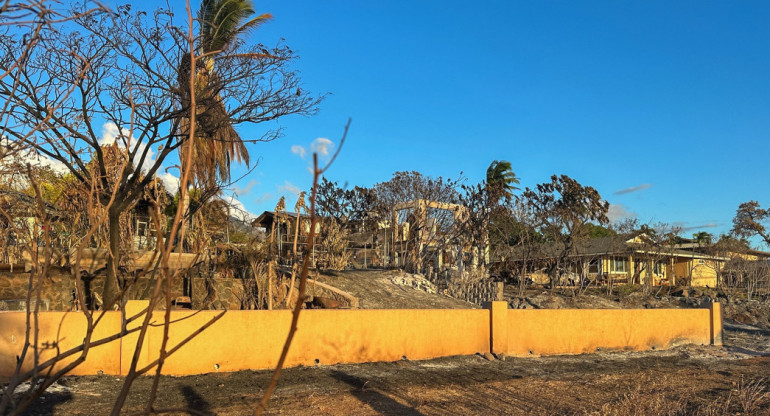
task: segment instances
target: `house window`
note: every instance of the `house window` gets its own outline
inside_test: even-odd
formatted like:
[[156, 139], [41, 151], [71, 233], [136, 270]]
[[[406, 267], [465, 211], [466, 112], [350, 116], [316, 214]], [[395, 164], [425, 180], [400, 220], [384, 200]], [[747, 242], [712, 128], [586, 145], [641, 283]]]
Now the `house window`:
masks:
[[146, 236], [147, 234], [147, 222], [137, 221], [137, 226], [136, 235], [139, 236]]
[[610, 261], [610, 273], [627, 273], [628, 269], [628, 259], [622, 258], [612, 258]]
[[588, 270], [590, 274], [598, 274], [601, 272], [600, 267], [601, 267], [600, 263], [598, 259], [594, 259], [589, 262], [589, 266]]
[[663, 262], [656, 262], [654, 266], [654, 274], [658, 275], [662, 275], [661, 276], [665, 274], [665, 263]]

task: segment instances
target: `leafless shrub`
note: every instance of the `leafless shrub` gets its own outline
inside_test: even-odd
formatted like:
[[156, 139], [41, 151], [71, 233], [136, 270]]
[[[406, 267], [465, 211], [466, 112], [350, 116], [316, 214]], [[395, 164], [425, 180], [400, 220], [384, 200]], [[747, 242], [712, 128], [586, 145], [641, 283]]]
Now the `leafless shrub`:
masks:
[[343, 270], [347, 265], [350, 260], [352, 253], [347, 248], [346, 231], [335, 221], [331, 221], [325, 227], [321, 244], [321, 248], [323, 251], [322, 260], [326, 268], [332, 270]]
[[746, 382], [742, 376], [739, 384], [733, 395], [743, 414], [749, 416], [758, 415], [767, 410], [767, 405], [770, 404], [770, 392], [767, 388], [767, 381], [763, 378], [753, 379]]

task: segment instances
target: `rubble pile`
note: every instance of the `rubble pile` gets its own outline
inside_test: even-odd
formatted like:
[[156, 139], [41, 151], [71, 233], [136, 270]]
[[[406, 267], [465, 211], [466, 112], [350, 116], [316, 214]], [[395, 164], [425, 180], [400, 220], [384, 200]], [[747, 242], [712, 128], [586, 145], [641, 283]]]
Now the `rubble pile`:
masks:
[[399, 272], [390, 280], [395, 284], [402, 286], [410, 287], [432, 294], [438, 293], [435, 285], [421, 275]]

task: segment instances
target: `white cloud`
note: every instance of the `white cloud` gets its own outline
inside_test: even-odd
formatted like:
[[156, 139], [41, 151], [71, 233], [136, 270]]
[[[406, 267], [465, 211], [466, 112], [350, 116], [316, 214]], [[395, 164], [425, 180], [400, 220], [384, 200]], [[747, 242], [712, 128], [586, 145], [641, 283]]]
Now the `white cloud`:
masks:
[[[132, 160], [134, 167], [146, 173], [148, 169], [154, 165], [155, 161], [155, 155], [152, 148], [147, 149], [147, 145], [143, 142], [139, 142], [133, 138], [131, 133], [127, 128], [119, 129], [115, 123], [111, 122], [106, 122], [102, 127], [102, 137], [100, 141], [100, 145], [110, 145], [118, 141], [118, 145], [124, 148], [130, 148], [131, 151], [136, 150], [135, 156], [135, 160]], [[139, 161], [146, 148], [148, 153], [141, 166], [138, 166]]]
[[294, 154], [299, 156], [299, 157], [304, 159], [306, 153], [306, 149], [302, 146], [298, 145], [292, 145], [291, 148], [291, 152]]
[[38, 152], [33, 149], [19, 149], [15, 154], [13, 149], [19, 142], [12, 142], [6, 138], [2, 138], [0, 141], [0, 146], [5, 147], [12, 155], [7, 157], [13, 157], [17, 158], [19, 162], [33, 166], [40, 167], [47, 167], [59, 174], [63, 174], [69, 172], [69, 170], [65, 164], [59, 161], [52, 159], [45, 155]]
[[66, 165], [59, 161], [51, 159], [47, 156], [32, 152], [33, 151], [25, 151], [24, 153], [19, 155], [24, 162], [28, 163], [33, 166], [47, 167], [59, 174], [63, 174], [69, 172], [69, 170]]
[[319, 137], [312, 142], [310, 148], [311, 152], [317, 153], [321, 156], [328, 156], [335, 145], [332, 141], [327, 138]]
[[180, 183], [180, 179], [174, 175], [165, 171], [163, 174], [157, 175], [158, 179], [162, 182], [167, 191], [173, 195], [176, 194], [179, 189]]
[[120, 130], [116, 124], [112, 122], [106, 122], [102, 127], [102, 137], [100, 141], [100, 145], [109, 145], [113, 144], [118, 136], [128, 136], [129, 133], [127, 129], [123, 129], [122, 135]]
[[300, 188], [293, 184], [288, 181], [285, 181], [283, 185], [278, 185], [277, 187], [279, 192], [284, 193], [291, 193], [297, 195], [301, 192]]
[[625, 218], [636, 218], [637, 214], [629, 210], [622, 204], [610, 204], [607, 216], [610, 222], [616, 222]]

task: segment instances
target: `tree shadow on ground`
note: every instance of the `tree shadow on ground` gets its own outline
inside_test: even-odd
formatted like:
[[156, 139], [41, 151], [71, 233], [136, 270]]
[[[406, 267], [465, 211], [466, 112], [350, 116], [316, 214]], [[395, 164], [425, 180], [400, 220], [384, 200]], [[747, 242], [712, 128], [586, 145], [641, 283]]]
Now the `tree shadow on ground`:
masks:
[[378, 413], [385, 415], [425, 416], [413, 408], [400, 403], [394, 399], [383, 394], [377, 391], [366, 388], [367, 380], [337, 370], [333, 370], [330, 375], [337, 380], [346, 383], [352, 387], [350, 393], [363, 403], [369, 406]]
[[73, 395], [68, 391], [67, 392], [53, 393], [45, 393], [40, 397], [29, 407], [21, 415], [51, 415], [55, 414], [55, 410], [57, 405], [67, 402], [73, 399]]
[[210, 403], [205, 400], [195, 389], [188, 385], [183, 385], [180, 389], [183, 396], [185, 400], [187, 409], [193, 410], [197, 414], [214, 415], [214, 413], [212, 412]]

